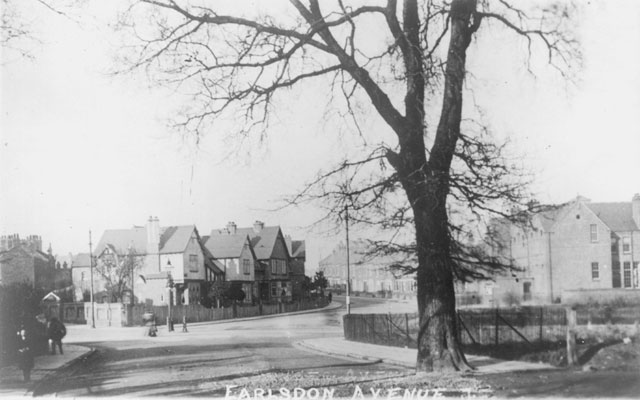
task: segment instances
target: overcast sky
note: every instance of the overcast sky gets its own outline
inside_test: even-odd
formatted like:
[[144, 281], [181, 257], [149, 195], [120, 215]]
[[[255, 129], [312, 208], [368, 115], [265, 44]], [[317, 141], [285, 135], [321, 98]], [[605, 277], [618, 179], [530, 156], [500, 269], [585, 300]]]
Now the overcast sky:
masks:
[[[303, 229], [321, 214], [311, 206], [269, 213], [283, 196], [293, 193], [334, 155], [342, 153], [346, 142], [332, 132], [324, 132], [321, 123], [309, 128], [309, 122], [321, 118], [321, 106], [311, 98], [296, 98], [284, 108], [295, 109], [295, 116], [286, 115], [274, 125], [263, 148], [254, 144], [241, 149], [233, 159], [221, 157], [233, 143], [225, 142], [213, 131], [199, 148], [168, 129], [165, 118], [175, 109], [175, 97], [165, 91], [149, 89], [141, 77], [115, 78], [106, 75], [114, 53], [109, 24], [116, 20], [109, 1], [83, 11], [82, 22], [48, 13], [32, 1], [22, 1], [42, 43], [33, 48], [33, 61], [3, 53], [2, 73], [0, 175], [0, 234], [41, 235], [46, 247], [50, 242], [56, 255], [88, 251], [88, 231], [92, 229], [95, 244], [104, 229], [144, 225], [149, 215], [158, 216], [162, 225], [196, 224], [202, 235], [233, 220], [240, 226], [249, 226], [256, 220], [281, 227], [295, 238], [308, 239], [309, 269], [314, 270], [320, 257], [326, 255], [341, 238]], [[640, 2], [630, 1], [592, 1], [586, 9], [581, 28], [585, 64], [578, 87], [566, 90], [557, 80], [547, 80], [544, 73], [535, 81], [522, 72], [504, 71], [498, 62], [509, 55], [509, 50], [496, 45], [495, 54], [482, 53], [481, 59], [474, 60], [475, 74], [490, 83], [478, 96], [488, 100], [493, 127], [511, 138], [515, 153], [522, 154], [525, 166], [537, 176], [533, 189], [544, 202], [564, 202], [580, 194], [597, 201], [629, 201], [640, 188]]]

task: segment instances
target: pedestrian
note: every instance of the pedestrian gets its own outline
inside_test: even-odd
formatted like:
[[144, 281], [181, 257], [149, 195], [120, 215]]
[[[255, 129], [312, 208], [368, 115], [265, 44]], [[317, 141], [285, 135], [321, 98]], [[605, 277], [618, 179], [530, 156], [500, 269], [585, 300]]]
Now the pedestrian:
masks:
[[18, 333], [18, 366], [23, 372], [24, 382], [30, 382], [30, 378], [31, 372], [34, 366], [34, 356], [31, 347], [31, 339], [28, 335], [25, 327], [21, 327], [20, 331]]
[[56, 345], [59, 349], [60, 354], [64, 354], [62, 347], [62, 338], [64, 338], [66, 334], [66, 328], [62, 322], [56, 317], [52, 317], [48, 324], [47, 329], [47, 333], [48, 337], [51, 342], [51, 354], [56, 354]]
[[333, 293], [329, 292], [328, 297], [328, 302], [331, 303], [332, 301], [332, 294]]

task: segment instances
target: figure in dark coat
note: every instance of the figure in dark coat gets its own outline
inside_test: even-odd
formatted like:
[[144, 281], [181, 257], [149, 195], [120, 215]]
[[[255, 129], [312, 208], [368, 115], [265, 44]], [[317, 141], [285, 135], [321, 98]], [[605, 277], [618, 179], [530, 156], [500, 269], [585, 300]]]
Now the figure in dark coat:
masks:
[[22, 328], [18, 333], [18, 366], [23, 372], [24, 381], [29, 383], [31, 371], [34, 366], [34, 356], [31, 347], [31, 338], [27, 334], [26, 328]]
[[52, 317], [48, 324], [47, 329], [47, 335], [51, 342], [51, 354], [56, 354], [56, 345], [59, 349], [60, 354], [63, 354], [62, 344], [61, 340], [66, 334], [66, 328], [62, 322], [56, 317]]

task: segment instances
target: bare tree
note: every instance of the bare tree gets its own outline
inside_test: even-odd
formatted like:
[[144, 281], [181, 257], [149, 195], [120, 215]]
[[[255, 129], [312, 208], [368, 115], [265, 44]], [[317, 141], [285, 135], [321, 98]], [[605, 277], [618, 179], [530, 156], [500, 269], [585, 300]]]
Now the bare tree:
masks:
[[110, 301], [123, 301], [126, 294], [131, 296], [132, 303], [134, 301], [133, 296], [135, 295], [133, 288], [136, 275], [136, 271], [140, 269], [144, 263], [143, 256], [138, 255], [131, 247], [125, 254], [119, 254], [114, 250], [105, 251], [97, 260], [95, 270], [98, 275], [104, 282], [106, 291]]
[[[33, 58], [32, 48], [42, 42], [35, 31], [32, 13], [28, 13], [19, 8], [23, 8], [34, 10], [42, 9], [56, 16], [61, 17], [69, 18], [66, 10], [71, 4], [75, 4], [77, 0], [66, 0], [55, 2], [49, 0], [2, 0], [0, 8], [1, 17], [0, 36], [0, 45], [5, 52], [9, 52], [17, 54], [21, 57], [28, 58]], [[21, 7], [17, 7], [18, 1], [22, 2]], [[7, 61], [7, 56], [3, 55], [3, 61]]]
[[[174, 121], [175, 127], [200, 137], [217, 118], [233, 118], [239, 125], [238, 134], [265, 133], [277, 97], [289, 89], [318, 79], [330, 84], [332, 106], [340, 107], [364, 142], [376, 140], [360, 124], [362, 117], [379, 116], [395, 139], [368, 146], [372, 150], [362, 159], [348, 158], [334, 168], [321, 173], [291, 201], [297, 202], [313, 196], [333, 199], [331, 211], [338, 211], [346, 204], [354, 210], [357, 222], [382, 224], [391, 229], [411, 224], [414, 236], [411, 250], [417, 257], [418, 308], [420, 314], [417, 371], [470, 369], [458, 343], [454, 287], [456, 276], [482, 275], [476, 271], [491, 267], [492, 261], [487, 261], [471, 246], [460, 246], [464, 220], [455, 213], [467, 209], [477, 214], [496, 213], [512, 219], [502, 203], [521, 203], [527, 196], [524, 184], [509, 180], [509, 165], [501, 154], [502, 147], [487, 141], [484, 126], [463, 119], [463, 100], [468, 51], [480, 29], [502, 29], [520, 39], [529, 56], [542, 47], [550, 65], [569, 77], [572, 59], [580, 55], [570, 32], [571, 7], [550, 3], [525, 10], [516, 8], [507, 0], [402, 1], [391, 0], [349, 5], [342, 0], [329, 2], [290, 0], [291, 16], [269, 15], [251, 17], [248, 10], [225, 12], [201, 1], [140, 0], [127, 12], [123, 23], [132, 27], [140, 44], [126, 61], [131, 69], [144, 68], [156, 82], [179, 86], [192, 93], [192, 99]], [[429, 114], [437, 114], [433, 127], [429, 122]], [[150, 30], [149, 20], [156, 24]]]

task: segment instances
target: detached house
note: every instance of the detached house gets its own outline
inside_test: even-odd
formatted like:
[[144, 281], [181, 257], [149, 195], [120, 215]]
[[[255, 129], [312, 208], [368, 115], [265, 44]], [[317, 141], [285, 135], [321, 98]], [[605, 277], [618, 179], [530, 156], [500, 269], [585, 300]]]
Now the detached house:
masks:
[[496, 277], [495, 283], [483, 283], [483, 288], [478, 291], [484, 302], [500, 304], [506, 296], [518, 298], [521, 302], [532, 303], [570, 302], [580, 300], [640, 295], [639, 287], [638, 268], [640, 260], [640, 195], [636, 194], [630, 202], [595, 203], [583, 197], [579, 197], [559, 208], [534, 215], [530, 227], [525, 229], [502, 222], [500, 254], [504, 260], [511, 260], [516, 268], [505, 276]]
[[[109, 263], [113, 264], [113, 260], [123, 260], [127, 257], [135, 260], [134, 272], [128, 282], [128, 287], [133, 286], [133, 296], [137, 301], [152, 304], [166, 304], [170, 301], [174, 304], [197, 304], [204, 293], [206, 282], [224, 278], [223, 273], [214, 263], [210, 253], [206, 250], [195, 225], [160, 227], [158, 218], [150, 218], [144, 227], [138, 227], [105, 231], [95, 250], [97, 267], [101, 263]], [[94, 270], [94, 279], [105, 284], [104, 278], [97, 277]], [[94, 283], [94, 290], [98, 290]]]
[[216, 264], [223, 272], [227, 282], [240, 284], [246, 296], [244, 301], [247, 303], [253, 302], [253, 297], [255, 290], [255, 272], [257, 261], [256, 256], [251, 245], [250, 239], [247, 235], [237, 234], [231, 225], [228, 229], [213, 232], [210, 236], [205, 239], [205, 246], [214, 259]]
[[[252, 290], [252, 296], [256, 299], [267, 301], [291, 300], [292, 294], [290, 256], [285, 239], [279, 226], [265, 226], [263, 222], [257, 220], [251, 228], [237, 228], [236, 224], [232, 222], [228, 223], [226, 229], [220, 230], [213, 230], [207, 242], [207, 247], [219, 263], [220, 261], [216, 255], [218, 251], [215, 247], [218, 243], [225, 244], [224, 240], [232, 241], [236, 244], [245, 243], [245, 238], [249, 239], [250, 247], [255, 257], [254, 268], [254, 284]], [[237, 237], [233, 239], [219, 239], [219, 236]]]

